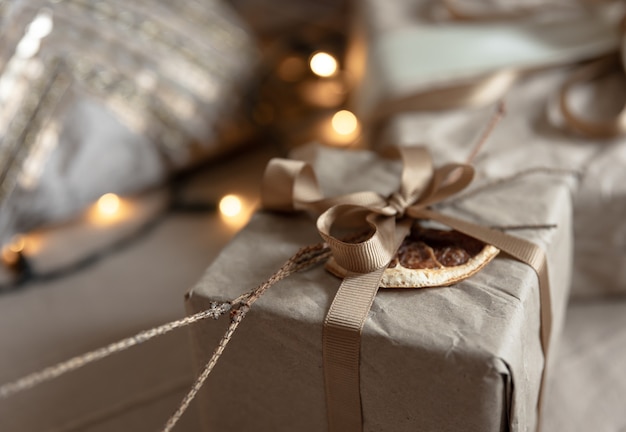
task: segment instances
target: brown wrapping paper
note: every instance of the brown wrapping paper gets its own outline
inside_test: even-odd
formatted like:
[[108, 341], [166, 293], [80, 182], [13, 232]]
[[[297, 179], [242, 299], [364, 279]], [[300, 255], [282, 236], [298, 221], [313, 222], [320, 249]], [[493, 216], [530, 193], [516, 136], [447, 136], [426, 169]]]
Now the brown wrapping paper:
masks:
[[[583, 138], [565, 130], [556, 104], [556, 95], [561, 84], [569, 75], [571, 68], [536, 73], [518, 82], [505, 97], [506, 115], [494, 131], [475, 161], [479, 183], [491, 183], [499, 179], [538, 168], [571, 171], [571, 176], [579, 178], [578, 185], [574, 190], [574, 207], [575, 259], [572, 293], [574, 297], [589, 297], [626, 292], [626, 223], [623, 216], [626, 210], [626, 175], [623, 168], [626, 157], [626, 139], [607, 140]], [[462, 109], [436, 113], [408, 113], [394, 117], [387, 130], [387, 140], [407, 145], [414, 143], [429, 143], [435, 158], [440, 160], [463, 159], [469, 155], [472, 146], [493, 111], [493, 107], [472, 110]], [[610, 112], [617, 101], [599, 96], [620, 92], [619, 83], [613, 77], [576, 93], [573, 102], [584, 112], [594, 112], [600, 115]], [[562, 174], [538, 173], [532, 175], [541, 177], [546, 180]]]
[[[498, 258], [479, 274], [453, 287], [418, 290], [387, 290], [378, 293], [362, 337], [361, 388], [365, 430], [512, 431], [534, 431], [536, 419], [536, 406], [543, 361], [539, 339], [539, 308], [536, 276], [533, 269], [511, 259]], [[290, 277], [274, 287], [253, 308], [204, 389], [199, 402], [207, 430], [234, 431], [285, 430], [318, 431], [327, 429], [321, 352], [323, 320], [340, 281], [319, 267]], [[444, 210], [471, 220], [492, 225], [556, 223], [557, 229], [519, 231], [521, 235], [547, 249], [554, 300], [555, 334], [559, 331], [569, 284], [570, 258], [570, 201], [567, 182], [559, 178], [547, 183], [544, 179], [528, 178], [482, 193], [466, 201], [460, 201]], [[301, 246], [320, 241], [312, 219], [303, 215], [290, 217], [260, 212], [215, 261], [198, 285], [189, 293], [187, 308], [190, 313], [205, 309], [211, 300], [230, 299], [264, 280]], [[386, 194], [397, 186], [398, 164], [380, 160], [368, 152], [348, 153], [309, 146], [299, 155], [313, 163], [326, 194], [371, 189]], [[197, 366], [204, 363], [224, 329], [220, 322], [199, 323], [192, 331]]]
[[[537, 167], [546, 167], [576, 171], [580, 180], [574, 199], [575, 260], [572, 293], [573, 297], [588, 297], [626, 293], [626, 223], [623, 215], [626, 210], [626, 174], [622, 167], [626, 158], [626, 139], [603, 140], [583, 138], [571, 132], [565, 125], [558, 107], [558, 94], [561, 86], [576, 67], [554, 68], [555, 62], [545, 62], [541, 71], [523, 75], [517, 74], [516, 82], [505, 93], [506, 115], [477, 159], [477, 169], [485, 182]], [[429, 2], [367, 0], [360, 7], [349, 68], [362, 79], [354, 97], [354, 109], [366, 118], [385, 102], [385, 98], [396, 99], [433, 87], [448, 86], [482, 77], [468, 68], [457, 71], [457, 60], [446, 63], [446, 55], [437, 51], [457, 53], [450, 58], [468, 56], [477, 60], [482, 51], [462, 49], [451, 42], [451, 37], [439, 32], [432, 56], [416, 58], [414, 42], [405, 35], [433, 25], [433, 20], [442, 17]], [[385, 145], [385, 142], [430, 145], [436, 159], [462, 161], [470, 154], [472, 144], [486, 124], [493, 107], [424, 112], [398, 115], [388, 122], [387, 135], [378, 136], [373, 145]], [[589, 119], [610, 118], [621, 109], [624, 91], [622, 72], [589, 85], [574, 89], [570, 95], [570, 103], [577, 114]], [[549, 48], [560, 51], [586, 30], [567, 30], [567, 22], [580, 12], [578, 3], [563, 8], [549, 2], [542, 5], [527, 19], [556, 23], [554, 29], [544, 28], [537, 41], [560, 40]], [[584, 36], [585, 45], [577, 43], [567, 48], [572, 56], [567, 63], [599, 55], [608, 47], [617, 27], [609, 21], [603, 21], [600, 8], [584, 16], [588, 22], [598, 19], [593, 35]], [[469, 24], [444, 20], [438, 28], [460, 29]], [[440, 68], [439, 73], [426, 76], [420, 71], [433, 67], [432, 63]], [[470, 27], [493, 26], [493, 23], [471, 23]], [[506, 61], [484, 57], [485, 64]], [[521, 59], [513, 55], [508, 60], [512, 66]], [[618, 12], [603, 16], [621, 16]], [[510, 20], [511, 27], [520, 23]], [[392, 46], [396, 55], [388, 50]], [[551, 36], [544, 40], [540, 36]]]

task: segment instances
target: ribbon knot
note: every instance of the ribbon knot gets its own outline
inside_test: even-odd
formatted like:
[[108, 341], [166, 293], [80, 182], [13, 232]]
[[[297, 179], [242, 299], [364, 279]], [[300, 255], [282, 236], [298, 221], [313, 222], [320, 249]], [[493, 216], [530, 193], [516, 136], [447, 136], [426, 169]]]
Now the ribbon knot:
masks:
[[394, 192], [389, 198], [387, 202], [387, 207], [383, 211], [388, 210], [389, 215], [393, 215], [397, 218], [402, 218], [405, 214], [406, 210], [412, 203], [405, 198], [398, 192]]
[[[360, 335], [384, 271], [407, 235], [415, 219], [431, 219], [498, 248], [512, 257], [531, 266], [538, 273], [541, 305], [541, 339], [544, 355], [547, 355], [551, 329], [551, 303], [545, 254], [535, 243], [434, 211], [431, 207], [465, 188], [473, 179], [473, 168], [465, 164], [450, 164], [434, 169], [429, 152], [423, 147], [398, 148], [403, 165], [400, 187], [386, 199], [376, 192], [368, 191], [327, 198], [322, 195], [312, 168], [304, 162], [274, 159], [268, 164], [263, 181], [262, 200], [264, 209], [280, 211], [306, 210], [318, 214], [317, 225], [318, 231], [331, 250], [336, 263], [345, 269], [347, 273], [331, 305], [324, 323], [323, 340], [323, 355], [329, 432], [362, 432], [359, 366], [360, 358]], [[341, 240], [332, 233], [337, 226], [368, 230], [365, 238], [350, 242]]]

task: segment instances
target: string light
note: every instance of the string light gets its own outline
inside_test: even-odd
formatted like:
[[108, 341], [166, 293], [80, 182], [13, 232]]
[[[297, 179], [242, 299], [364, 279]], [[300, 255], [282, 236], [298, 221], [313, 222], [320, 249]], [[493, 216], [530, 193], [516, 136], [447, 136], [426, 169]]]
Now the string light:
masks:
[[15, 268], [20, 260], [20, 256], [23, 252], [26, 245], [26, 242], [24, 237], [20, 235], [15, 235], [12, 239], [10, 243], [2, 247], [1, 256], [2, 261], [7, 267], [11, 268]]
[[116, 194], [112, 193], [108, 193], [103, 195], [98, 199], [97, 204], [97, 208], [99, 212], [103, 215], [110, 216], [114, 215], [119, 210], [120, 204], [120, 199]]
[[8, 246], [8, 247], [11, 251], [15, 253], [19, 253], [23, 251], [25, 247], [26, 243], [24, 237], [20, 235], [15, 235], [17, 236], [14, 236], [11, 242]]
[[219, 210], [221, 214], [227, 217], [236, 217], [241, 213], [243, 206], [240, 198], [232, 194], [230, 194], [225, 196], [220, 200], [219, 205]]
[[117, 195], [113, 193], [108, 193], [101, 196], [97, 201], [90, 209], [87, 216], [93, 225], [104, 227], [119, 223], [131, 217], [133, 210], [132, 203], [123, 200]]
[[1, 255], [2, 257], [2, 261], [5, 265], [9, 267], [13, 266], [18, 262], [19, 258], [19, 253], [13, 252], [9, 246], [4, 246], [2, 249]]
[[311, 69], [313, 73], [321, 77], [329, 77], [333, 75], [337, 72], [338, 67], [337, 60], [331, 55], [325, 52], [316, 52], [311, 58], [309, 64]]
[[340, 135], [351, 135], [357, 130], [358, 126], [358, 121], [355, 115], [351, 112], [347, 110], [341, 110], [334, 114], [331, 121], [332, 126], [336, 133]]

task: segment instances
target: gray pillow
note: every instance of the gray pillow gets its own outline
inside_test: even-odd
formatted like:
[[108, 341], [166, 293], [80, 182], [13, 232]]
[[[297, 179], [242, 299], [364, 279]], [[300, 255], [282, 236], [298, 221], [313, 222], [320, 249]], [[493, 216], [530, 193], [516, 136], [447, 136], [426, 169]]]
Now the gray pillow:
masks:
[[228, 6], [216, 1], [160, 1], [14, 0], [4, 9], [0, 37], [0, 241], [7, 241], [14, 233], [26, 231], [40, 224], [69, 217], [106, 192], [132, 193], [162, 182], [171, 173], [229, 150], [238, 139], [225, 139], [230, 131], [222, 125], [236, 121], [235, 114], [251, 81], [257, 60], [257, 54], [247, 30]]

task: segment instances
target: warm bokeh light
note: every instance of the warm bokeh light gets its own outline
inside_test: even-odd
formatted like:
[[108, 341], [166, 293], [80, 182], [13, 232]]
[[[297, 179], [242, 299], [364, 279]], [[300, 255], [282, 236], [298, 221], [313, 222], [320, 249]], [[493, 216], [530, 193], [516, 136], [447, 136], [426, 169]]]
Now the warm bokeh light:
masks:
[[3, 263], [8, 266], [11, 266], [17, 263], [19, 259], [19, 254], [16, 252], [12, 250], [10, 246], [3, 246], [1, 254]]
[[331, 121], [333, 129], [337, 133], [341, 135], [348, 135], [353, 134], [357, 130], [358, 126], [358, 121], [356, 117], [352, 112], [345, 110], [341, 110], [334, 114]]
[[235, 195], [230, 194], [225, 196], [220, 200], [219, 205], [219, 210], [221, 214], [227, 217], [234, 217], [240, 214], [242, 210], [242, 203], [240, 198]]
[[311, 57], [309, 65], [313, 73], [321, 77], [329, 77], [335, 74], [337, 70], [338, 66], [337, 61], [333, 56], [325, 52], [317, 52]]
[[351, 112], [346, 110], [342, 110], [330, 115], [320, 124], [319, 135], [322, 142], [328, 145], [341, 147], [354, 146], [358, 145], [361, 132], [361, 127], [357, 117]]
[[11, 242], [8, 246], [9, 250], [13, 252], [18, 253], [23, 251], [25, 247], [26, 243], [24, 237], [20, 235], [15, 235], [17, 236], [14, 236]]
[[2, 247], [1, 258], [3, 263], [8, 266], [12, 266], [16, 264], [19, 260], [19, 255], [23, 252], [26, 245], [25, 238], [21, 235], [15, 235], [12, 239], [10, 243]]
[[117, 195], [113, 193], [108, 193], [101, 196], [96, 203], [92, 206], [87, 214], [87, 216], [92, 224], [104, 227], [119, 223], [131, 217], [133, 212], [133, 207], [132, 202], [122, 199]]
[[111, 193], [107, 193], [99, 198], [97, 202], [97, 208], [100, 213], [107, 216], [114, 215], [119, 209], [120, 205], [120, 201], [119, 197], [115, 194]]

